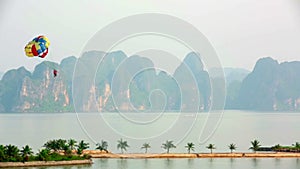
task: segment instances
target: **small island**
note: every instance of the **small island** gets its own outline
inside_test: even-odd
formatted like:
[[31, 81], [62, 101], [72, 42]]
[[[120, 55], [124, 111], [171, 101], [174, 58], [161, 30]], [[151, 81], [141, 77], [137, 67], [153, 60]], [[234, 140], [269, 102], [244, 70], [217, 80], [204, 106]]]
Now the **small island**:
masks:
[[134, 153], [124, 154], [124, 150], [125, 152], [129, 146], [126, 140], [120, 139], [118, 142], [117, 147], [121, 150], [121, 154], [115, 154], [108, 151], [107, 148], [108, 145], [107, 142], [102, 140], [98, 145], [97, 150], [85, 150], [84, 153], [89, 155], [93, 158], [123, 158], [127, 159], [144, 158], [300, 158], [300, 143], [297, 142], [291, 146], [282, 146], [278, 144], [274, 146], [270, 147], [261, 147], [260, 142], [256, 139], [251, 142], [251, 146], [249, 149], [254, 151], [250, 153], [237, 152], [233, 152], [237, 148], [235, 144], [232, 143], [228, 145], [230, 152], [226, 153], [213, 153], [213, 150], [216, 149], [215, 144], [209, 144], [206, 148], [210, 150], [210, 153], [190, 153], [195, 150], [195, 144], [191, 142], [186, 144], [185, 148], [187, 149], [187, 153], [170, 153], [170, 149], [176, 148], [172, 141], [168, 140], [162, 144], [162, 148], [167, 151], [164, 153], [147, 153], [148, 149], [151, 148], [150, 143], [144, 143], [140, 149], [145, 149], [145, 153]]
[[217, 147], [213, 144], [209, 144], [206, 148], [210, 150], [210, 153], [194, 153], [195, 149], [195, 144], [191, 142], [187, 143], [185, 147], [188, 151], [185, 153], [170, 153], [170, 149], [176, 148], [172, 141], [168, 140], [160, 146], [167, 152], [163, 153], [148, 153], [148, 149], [151, 149], [150, 143], [144, 143], [140, 148], [145, 150], [145, 153], [124, 153], [129, 147], [129, 146], [126, 140], [121, 139], [117, 141], [117, 148], [121, 150], [121, 153], [113, 153], [108, 151], [108, 142], [103, 140], [99, 143], [96, 144], [96, 150], [89, 150], [89, 143], [87, 143], [82, 140], [78, 142], [73, 139], [66, 140], [62, 139], [55, 139], [46, 142], [41, 150], [39, 150], [34, 156], [32, 149], [27, 145], [23, 147], [20, 151], [18, 147], [10, 144], [5, 146], [0, 144], [0, 168], [15, 167], [25, 167], [48, 166], [77, 165], [90, 165], [93, 163], [91, 158], [108, 158], [131, 159], [161, 158], [300, 158], [300, 143], [297, 142], [291, 146], [282, 146], [278, 144], [271, 147], [262, 147], [258, 140], [251, 141], [251, 146], [249, 149], [254, 151], [245, 153], [241, 152], [233, 152], [237, 148], [235, 144], [232, 143], [228, 145], [229, 153], [216, 153], [212, 151]]
[[296, 153], [276, 152], [270, 152], [250, 153], [211, 153], [213, 154], [207, 153], [189, 153], [191, 154], [185, 153], [167, 153], [169, 154], [163, 153], [159, 154], [158, 152], [157, 154], [153, 153], [146, 154], [140, 153], [120, 154], [107, 153], [103, 153], [99, 153], [90, 154], [92, 158], [114, 158], [135, 159], [142, 158], [140, 159], [149, 158], [300, 158], [300, 153]]
[[17, 146], [9, 144], [10, 145], [0, 145], [0, 168], [13, 167], [27, 167], [46, 166], [50, 166], [73, 165], [91, 165], [92, 163], [91, 156], [82, 153], [85, 149], [89, 148], [88, 143], [86, 143], [82, 140], [76, 144], [78, 142], [73, 139], [66, 140], [60, 139], [55, 140], [51, 140], [45, 143], [40, 151], [34, 155], [32, 149], [29, 145], [26, 145], [20, 150]]

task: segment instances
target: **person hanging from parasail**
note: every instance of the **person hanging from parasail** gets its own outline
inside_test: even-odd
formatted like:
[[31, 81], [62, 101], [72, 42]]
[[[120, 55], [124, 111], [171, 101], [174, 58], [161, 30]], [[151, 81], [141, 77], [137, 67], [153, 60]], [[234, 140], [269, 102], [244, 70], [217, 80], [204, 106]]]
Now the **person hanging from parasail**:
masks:
[[58, 72], [55, 68], [53, 71], [53, 74], [54, 78], [57, 76]]

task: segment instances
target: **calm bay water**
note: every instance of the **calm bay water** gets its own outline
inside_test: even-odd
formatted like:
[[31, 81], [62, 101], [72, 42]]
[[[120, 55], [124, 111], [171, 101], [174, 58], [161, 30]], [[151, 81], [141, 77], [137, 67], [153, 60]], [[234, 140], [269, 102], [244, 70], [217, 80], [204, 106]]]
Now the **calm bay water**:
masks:
[[[270, 146], [275, 144], [290, 145], [300, 140], [300, 113], [295, 113], [281, 112], [277, 113], [257, 112], [233, 111], [225, 111], [224, 114], [216, 113], [207, 114], [207, 113], [198, 114], [184, 113], [169, 113], [159, 114], [155, 113], [141, 114], [82, 113], [42, 114], [0, 114], [0, 144], [13, 144], [21, 147], [28, 143], [33, 148], [35, 152], [48, 140], [58, 138], [84, 140], [90, 143], [91, 149], [95, 149], [95, 144], [103, 139], [109, 142], [109, 149], [113, 152], [118, 153], [116, 146], [116, 142], [121, 138], [127, 140], [130, 146], [128, 150], [129, 153], [140, 153], [144, 152], [140, 148], [143, 143], [148, 142], [151, 146], [150, 153], [158, 153], [163, 152], [160, 145], [167, 140], [174, 140], [178, 147], [170, 152], [186, 152], [185, 146], [187, 142], [194, 142], [196, 145], [196, 152], [210, 152], [204, 147], [211, 143], [217, 147], [216, 152], [228, 152], [228, 145], [233, 142], [238, 146], [237, 151], [249, 152], [250, 141], [257, 138], [263, 146]], [[256, 168], [271, 169], [275, 168], [300, 169], [300, 159], [283, 159], [146, 159], [129, 159], [125, 160], [117, 159], [94, 159], [94, 164], [90, 166], [56, 167], [48, 167], [51, 168], [101, 168], [105, 169], [124, 168], [140, 168], [157, 169], [168, 168], [172, 169], [215, 168], [229, 169], [238, 168]]]
[[78, 166], [51, 167], [34, 167], [31, 169], [39, 169], [43, 168], [56, 169], [89, 169], [93, 168], [102, 169], [200, 169], [198, 168], [205, 169], [299, 169], [300, 165], [300, 159], [228, 159], [221, 158], [217, 159], [125, 159], [94, 159], [94, 164], [90, 166], [84, 166], [86, 165]]

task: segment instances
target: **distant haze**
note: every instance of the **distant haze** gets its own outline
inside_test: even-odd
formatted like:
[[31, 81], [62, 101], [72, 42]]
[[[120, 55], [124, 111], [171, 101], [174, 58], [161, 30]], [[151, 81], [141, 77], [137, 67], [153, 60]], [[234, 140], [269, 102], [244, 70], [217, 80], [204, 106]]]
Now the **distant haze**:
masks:
[[[215, 48], [224, 67], [237, 67], [252, 70], [256, 62], [259, 58], [269, 56], [281, 62], [288, 61], [299, 60], [300, 29], [299, 16], [300, 18], [300, 4], [299, 0], [267, 0], [256, 2], [249, 0], [238, 1], [232, 0], [223, 1], [215, 0], [191, 0], [187, 1], [177, 0], [153, 1], [139, 0], [117, 1], [104, 0], [76, 1], [66, 0], [62, 1], [56, 0], [47, 1], [29, 0], [20, 1], [16, 0], [0, 0], [0, 48], [1, 54], [0, 71], [4, 72], [10, 69], [25, 66], [28, 70], [33, 70], [34, 66], [41, 63], [41, 59], [27, 58], [24, 53], [23, 49], [27, 42], [31, 40], [34, 36], [41, 34], [47, 35], [51, 42], [50, 51], [46, 60], [59, 62], [64, 58], [70, 56], [79, 56], [84, 46], [93, 35], [102, 28], [110, 23], [126, 16], [145, 13], [159, 13], [168, 14], [179, 18], [185, 20], [193, 25], [207, 37]], [[145, 50], [142, 44], [138, 52]], [[179, 58], [181, 59], [188, 53], [186, 53]]]

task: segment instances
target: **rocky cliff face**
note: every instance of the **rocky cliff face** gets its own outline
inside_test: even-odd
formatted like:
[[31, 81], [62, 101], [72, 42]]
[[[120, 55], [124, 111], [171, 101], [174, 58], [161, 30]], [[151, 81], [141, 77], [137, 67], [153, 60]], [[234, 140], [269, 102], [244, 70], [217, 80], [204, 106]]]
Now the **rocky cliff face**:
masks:
[[[97, 51], [91, 51], [84, 54], [78, 59], [74, 57], [69, 57], [62, 60], [60, 64], [49, 62], [43, 62], [37, 66], [32, 73], [26, 70], [24, 67], [6, 72], [0, 82], [0, 112], [63, 112], [70, 111], [87, 112], [104, 111], [108, 112], [117, 111], [143, 112], [166, 111], [194, 111], [199, 109], [208, 110], [211, 108], [211, 98], [218, 98], [224, 89], [222, 81], [218, 82], [218, 78], [209, 76], [208, 72], [204, 68], [203, 64], [198, 54], [194, 53], [188, 54], [182, 63], [171, 76], [165, 72], [155, 69], [151, 60], [140, 56], [134, 56], [128, 57], [121, 51], [114, 52], [107, 54]], [[263, 58], [258, 61], [253, 71], [246, 76], [245, 72], [235, 74], [234, 76], [226, 76], [231, 83], [227, 86], [227, 96], [226, 107], [232, 109], [263, 110], [300, 110], [300, 78], [298, 78], [300, 71], [300, 62], [287, 62], [279, 64], [277, 61], [270, 58]], [[53, 77], [53, 69], [58, 69], [58, 77]], [[214, 86], [209, 82], [214, 82], [214, 85], [221, 85], [219, 86]]]
[[[196, 110], [192, 108], [199, 101], [204, 109], [208, 108], [210, 93], [208, 73], [203, 70], [203, 65], [198, 55], [191, 53], [187, 56], [183, 63], [176, 71], [174, 77], [179, 79], [180, 84], [170, 75], [165, 72], [156, 70], [151, 60], [140, 56], [135, 56], [127, 57], [123, 52], [119, 51], [106, 54], [98, 51], [92, 51], [84, 53], [79, 59], [71, 57], [65, 59], [59, 64], [51, 62], [43, 62], [36, 66], [35, 70], [31, 73], [24, 68], [8, 71], [0, 82], [1, 87], [0, 91], [0, 112], [44, 112], [77, 111], [83, 112], [104, 111], [149, 111]], [[189, 84], [191, 79], [186, 79], [186, 74], [187, 70], [191, 78], [194, 79], [194, 86]], [[201, 100], [194, 96], [194, 92], [200, 90]], [[54, 68], [58, 70], [58, 76], [54, 77], [52, 72]], [[185, 93], [184, 99], [179, 98], [182, 96], [180, 92]]]
[[[70, 92], [67, 81], [65, 78], [64, 70], [59, 68], [59, 65], [49, 62], [43, 62], [37, 66], [31, 76], [28, 76], [23, 79], [19, 92], [18, 101], [19, 103], [10, 110], [16, 112], [41, 112], [56, 111], [54, 112], [60, 111], [64, 111], [71, 110], [71, 103]], [[55, 77], [53, 75], [53, 69], [57, 69], [59, 72], [59, 76]]]
[[245, 78], [241, 85], [238, 98], [238, 108], [242, 109], [255, 110], [300, 110], [300, 106], [299, 102], [300, 98], [300, 79], [298, 78], [300, 71], [300, 62], [287, 62], [279, 64], [277, 61], [270, 58], [264, 58], [259, 60], [258, 60], [253, 71]]
[[14, 108], [20, 104], [20, 93], [24, 79], [29, 78], [30, 78], [31, 75], [32, 74], [23, 67], [21, 67], [21, 68], [13, 70], [11, 70], [4, 74], [4, 75], [1, 81], [0, 82], [0, 108], [1, 111], [6, 112], [12, 111]]
[[[193, 106], [200, 106], [200, 109], [204, 110], [208, 110], [210, 106], [211, 90], [211, 86], [208, 72], [204, 70], [204, 67], [199, 54], [192, 52], [193, 53], [189, 53], [183, 61], [181, 65], [177, 68], [174, 74], [175, 79], [179, 82], [179, 86], [181, 87], [182, 99], [181, 98], [182, 104], [182, 109], [187, 111], [190, 110], [198, 110], [198, 108]], [[175, 96], [176, 99], [179, 96]]]
[[76, 110], [81, 111], [128, 111], [132, 112], [139, 111], [149, 111], [172, 110], [176, 110], [175, 98], [171, 95], [179, 91], [175, 81], [170, 76], [163, 72], [157, 72], [151, 60], [140, 56], [133, 56], [127, 57], [123, 52], [119, 51], [117, 52], [113, 52], [106, 55], [102, 53], [97, 53], [98, 57], [91, 58], [91, 53], [86, 54], [78, 60], [75, 76], [73, 83], [74, 91], [74, 98]]

